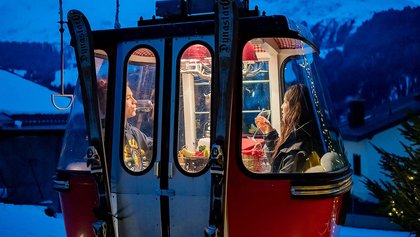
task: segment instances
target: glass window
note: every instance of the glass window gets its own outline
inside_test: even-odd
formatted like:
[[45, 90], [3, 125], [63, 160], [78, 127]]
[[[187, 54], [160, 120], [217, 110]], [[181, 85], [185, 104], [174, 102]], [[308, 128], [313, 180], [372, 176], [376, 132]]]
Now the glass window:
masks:
[[242, 72], [243, 88], [242, 162], [249, 171], [256, 173], [289, 173], [326, 172], [343, 168], [347, 163], [343, 153], [342, 146], [337, 127], [328, 103], [328, 96], [324, 90], [316, 69], [313, 49], [300, 40], [288, 38], [256, 38], [246, 43], [243, 49], [243, 68]]
[[106, 113], [107, 94], [108, 86], [108, 70], [109, 66], [108, 64], [109, 62], [106, 54], [105, 51], [99, 50], [95, 50], [95, 60], [97, 79], [98, 90], [99, 112], [101, 120], [104, 122], [105, 117]]
[[133, 172], [140, 172], [148, 168], [152, 162], [153, 156], [153, 137], [154, 133], [153, 128], [154, 115], [155, 93], [156, 67], [156, 57], [152, 50], [145, 48], [139, 48], [130, 55], [127, 66], [127, 82], [125, 102], [126, 105], [125, 110], [124, 149], [123, 150], [123, 163], [127, 169]]
[[64, 137], [63, 142], [62, 148], [58, 165], [58, 170], [88, 171], [90, 170], [87, 166], [87, 158], [86, 154], [88, 146], [88, 137], [86, 127], [86, 123], [83, 108], [84, 110], [83, 104], [80, 85], [78, 81], [76, 87], [74, 91], [74, 100], [70, 114], [68, 120]]
[[252, 172], [268, 172], [269, 168], [269, 164], [263, 156], [263, 146], [264, 146], [260, 131], [255, 124], [255, 118], [259, 115], [263, 115], [266, 119], [271, 120], [270, 87], [269, 62], [269, 57], [262, 55], [263, 49], [257, 44], [250, 41], [245, 44], [242, 53], [242, 72], [243, 86], [242, 90], [243, 94], [243, 103], [242, 118], [243, 116], [242, 129], [243, 133], [242, 140], [242, 160], [245, 167]]
[[212, 60], [210, 52], [207, 47], [200, 44], [195, 44], [190, 46], [183, 52], [180, 63], [179, 90], [178, 139], [178, 161], [183, 170], [191, 173], [195, 173], [201, 171], [206, 167], [210, 153], [210, 126], [211, 76]]
[[[62, 149], [58, 166], [58, 170], [87, 171], [91, 170], [87, 166], [87, 158], [86, 153], [89, 145], [88, 140], [88, 136], [86, 127], [86, 123], [80, 85], [78, 81], [74, 91], [74, 102], [68, 120], [63, 142]], [[97, 76], [99, 111], [100, 117], [103, 121], [105, 118], [108, 71], [109, 66], [108, 63], [108, 58], [106, 52], [102, 50], [95, 50], [95, 63]]]

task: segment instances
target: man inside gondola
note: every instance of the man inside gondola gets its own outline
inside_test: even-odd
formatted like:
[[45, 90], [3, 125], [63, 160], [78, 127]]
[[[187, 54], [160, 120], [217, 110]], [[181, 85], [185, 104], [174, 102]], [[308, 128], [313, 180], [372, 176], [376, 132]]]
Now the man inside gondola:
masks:
[[125, 122], [124, 135], [125, 133], [124, 142], [124, 163], [128, 169], [132, 171], [137, 172], [141, 171], [147, 168], [150, 163], [152, 153], [153, 139], [147, 136], [136, 127], [132, 125], [128, 122], [128, 119], [137, 116], [137, 102], [133, 95], [131, 88], [127, 84], [126, 95]]

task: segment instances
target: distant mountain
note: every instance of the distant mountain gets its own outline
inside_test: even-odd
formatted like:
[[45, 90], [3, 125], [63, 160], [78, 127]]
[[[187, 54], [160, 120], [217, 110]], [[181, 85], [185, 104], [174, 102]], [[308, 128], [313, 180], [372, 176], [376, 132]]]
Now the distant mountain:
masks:
[[420, 6], [420, 0], [348, 0], [344, 1], [340, 0], [328, 0], [324, 1], [310, 0], [288, 1], [258, 0], [250, 0], [250, 8], [258, 4], [260, 11], [266, 11], [268, 15], [279, 14], [284, 14], [294, 21], [302, 23], [310, 28], [322, 51], [327, 51], [322, 53], [324, 56], [329, 50], [342, 47], [346, 37], [353, 33], [366, 21], [370, 20], [374, 14], [392, 9], [397, 10], [402, 10], [406, 7], [415, 7]]
[[[331, 22], [335, 21], [337, 25], [345, 25], [349, 22], [354, 21], [353, 27], [357, 28], [365, 21], [372, 18], [373, 14], [391, 9], [400, 10], [408, 6], [412, 7], [420, 6], [420, 0], [327, 0], [323, 1], [315, 0], [297, 0], [293, 1], [271, 0], [250, 0], [249, 4], [251, 9], [258, 5], [260, 11], [264, 11], [269, 15], [285, 15], [298, 22], [305, 22], [310, 28], [316, 25], [323, 26], [331, 26]], [[16, 0], [14, 1], [0, 1], [0, 41], [19, 42], [37, 42], [60, 43], [59, 24], [59, 1], [46, 1]], [[66, 21], [66, 14], [71, 9], [77, 9], [82, 11], [86, 15], [89, 20], [93, 30], [102, 29], [109, 29], [114, 27], [116, 12], [116, 2], [112, 0], [110, 1], [63, 1], [63, 17]], [[155, 13], [155, 1], [119, 0], [119, 21], [122, 27], [135, 27], [141, 15], [145, 19], [150, 19]], [[69, 36], [66, 28], [65, 35], [65, 42], [69, 43]]]
[[1, 68], [13, 71], [19, 70], [24, 72], [22, 76], [32, 81], [44, 86], [49, 87], [55, 76], [55, 71], [60, 70], [60, 60], [56, 60], [60, 58], [60, 53], [51, 43], [37, 43], [15, 42], [0, 42], [0, 62]]
[[[357, 98], [366, 100], [365, 109], [369, 110], [381, 104], [387, 103], [409, 95], [420, 93], [420, 69], [417, 62], [420, 57], [420, 29], [417, 24], [420, 19], [420, 7], [413, 8], [407, 7], [402, 10], [390, 10], [374, 14], [373, 18], [366, 21], [353, 33], [343, 37], [342, 47], [337, 47], [326, 54], [321, 61], [322, 70], [328, 80], [327, 84], [335, 105], [337, 113], [345, 115], [348, 99]], [[326, 41], [333, 49], [341, 40], [333, 42]], [[343, 30], [343, 36], [349, 30]]]
[[[408, 94], [418, 92], [418, 70], [413, 59], [419, 58], [418, 48], [420, 35], [415, 24], [420, 21], [418, 10], [420, 0], [349, 0], [345, 1], [339, 0], [320, 1], [312, 0], [288, 1], [250, 0], [250, 9], [257, 5], [260, 11], [265, 11], [267, 15], [285, 15], [294, 21], [301, 22], [309, 28], [321, 49], [321, 70], [324, 75], [338, 114], [345, 115], [348, 100], [352, 98], [365, 98], [368, 102], [367, 109]], [[0, 67], [9, 71], [21, 71], [24, 77], [56, 91], [60, 91], [60, 60], [59, 49], [60, 35], [58, 30], [59, 10], [58, 1], [44, 1], [18, 0], [0, 2], [0, 7], [2, 15], [0, 25]], [[116, 12], [114, 1], [95, 2], [75, 1], [63, 2], [64, 21], [69, 9], [79, 9], [87, 16], [93, 30], [114, 28]], [[146, 1], [120, 0], [119, 21], [122, 27], [135, 27], [140, 15], [149, 20], [154, 13], [155, 1]], [[64, 38], [65, 46], [66, 92], [71, 93], [72, 87], [77, 76], [73, 50], [69, 45], [69, 35], [65, 27]]]
[[[60, 19], [59, 10], [59, 0], [45, 1], [17, 0], [12, 1], [0, 1], [0, 41], [19, 42], [25, 42], [60, 43], [59, 21]], [[77, 9], [83, 12], [89, 20], [93, 30], [114, 28], [116, 9], [116, 0], [110, 0], [101, 1], [97, 0], [89, 1], [77, 0], [67, 1], [63, 0], [63, 20], [66, 21], [68, 11], [72, 9]], [[120, 0], [119, 17], [119, 21], [122, 27], [135, 27], [140, 16], [144, 16], [145, 19], [150, 19], [155, 13], [155, 1]], [[67, 45], [69, 44], [69, 33], [65, 25], [64, 39]]]

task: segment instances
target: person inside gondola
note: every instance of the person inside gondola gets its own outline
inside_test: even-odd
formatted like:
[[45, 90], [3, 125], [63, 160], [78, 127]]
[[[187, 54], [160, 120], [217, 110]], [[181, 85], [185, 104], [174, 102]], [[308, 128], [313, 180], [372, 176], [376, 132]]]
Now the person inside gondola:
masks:
[[273, 128], [268, 119], [262, 116], [256, 116], [255, 121], [256, 125], [264, 135], [264, 138], [267, 149], [266, 154], [271, 164], [271, 172], [276, 173], [304, 172], [307, 167], [307, 161], [316, 149], [317, 139], [314, 135], [315, 134], [314, 123], [311, 108], [311, 103], [308, 90], [306, 86], [300, 84], [296, 84], [289, 87], [286, 92], [281, 107], [282, 111], [281, 128], [280, 134]]
[[103, 78], [104, 77], [99, 77], [97, 81], [97, 91], [99, 111], [99, 116], [103, 126], [105, 123], [106, 110], [107, 96], [107, 88], [108, 84], [107, 79]]
[[125, 127], [124, 129], [125, 133], [124, 142], [124, 162], [127, 168], [133, 171], [138, 172], [144, 170], [150, 164], [152, 153], [153, 139], [149, 137], [142, 132], [136, 127], [132, 125], [127, 120], [137, 115], [137, 100], [133, 97], [133, 93], [130, 87], [127, 84], [126, 93], [125, 123]]

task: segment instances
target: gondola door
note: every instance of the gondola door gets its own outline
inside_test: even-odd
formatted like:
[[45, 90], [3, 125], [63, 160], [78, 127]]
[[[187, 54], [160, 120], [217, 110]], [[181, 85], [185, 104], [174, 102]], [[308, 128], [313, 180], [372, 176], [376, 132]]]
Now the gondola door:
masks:
[[111, 187], [114, 222], [118, 236], [162, 236], [162, 229], [165, 223], [162, 224], [162, 210], [160, 169], [162, 157], [161, 146], [157, 145], [162, 143], [162, 97], [162, 81], [164, 58], [164, 40], [142, 40], [119, 43], [117, 47], [115, 88], [113, 91], [115, 100], [113, 114], [112, 159]]
[[[114, 97], [122, 100], [115, 99], [114, 112], [114, 127], [119, 126], [121, 136], [113, 136], [113, 146], [111, 188], [116, 228], [119, 236], [202, 236], [208, 222], [210, 199], [210, 174], [208, 166], [210, 151], [210, 103], [211, 89], [212, 51], [213, 37], [180, 38], [126, 42], [118, 45]], [[134, 105], [137, 107], [135, 112], [130, 112]]]
[[211, 46], [214, 41], [214, 37], [195, 37], [173, 38], [172, 43], [172, 61], [171, 108], [171, 122], [169, 152], [169, 179], [168, 186], [171, 191], [169, 198], [170, 236], [174, 237], [191, 236], [202, 236], [208, 223], [210, 199], [210, 174], [208, 164], [210, 152], [210, 110], [212, 62]]

